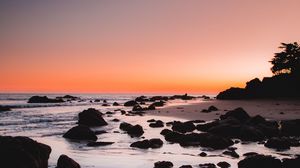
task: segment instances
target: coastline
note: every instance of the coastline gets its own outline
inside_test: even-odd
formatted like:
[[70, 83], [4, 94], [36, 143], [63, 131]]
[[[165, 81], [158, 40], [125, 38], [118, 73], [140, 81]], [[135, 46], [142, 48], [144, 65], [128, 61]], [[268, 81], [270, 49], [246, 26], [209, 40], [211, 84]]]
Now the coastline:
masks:
[[[155, 110], [147, 111], [146, 115], [161, 116], [166, 116], [175, 117], [180, 119], [195, 120], [203, 120], [208, 121], [218, 119], [220, 115], [225, 114], [228, 110], [232, 110], [236, 108], [241, 107], [246, 111], [247, 111], [250, 116], [260, 115], [265, 118], [271, 120], [279, 120], [300, 119], [300, 100], [269, 100], [261, 99], [263, 100], [257, 99], [259, 100], [212, 100], [189, 104], [179, 105], [166, 106]], [[218, 108], [218, 111], [213, 111], [208, 113], [200, 112], [204, 109], [206, 109], [211, 106], [214, 106]]]

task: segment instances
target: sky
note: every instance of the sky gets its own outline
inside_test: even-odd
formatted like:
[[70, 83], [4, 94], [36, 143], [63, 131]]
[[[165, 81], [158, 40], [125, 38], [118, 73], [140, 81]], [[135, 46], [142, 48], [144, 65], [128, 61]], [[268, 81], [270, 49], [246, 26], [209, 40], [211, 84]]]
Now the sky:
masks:
[[244, 87], [246, 82], [256, 77], [261, 79], [265, 76], [272, 76], [270, 61], [275, 52], [279, 52], [278, 46], [283, 42], [299, 42], [300, 36], [300, 0], [253, 0], [249, 1], [231, 0], [177, 0], [145, 1], [135, 0], [75, 1], [52, 0], [38, 1], [20, 1], [0, 0], [0, 92], [67, 92], [92, 93], [216, 93], [232, 86]]

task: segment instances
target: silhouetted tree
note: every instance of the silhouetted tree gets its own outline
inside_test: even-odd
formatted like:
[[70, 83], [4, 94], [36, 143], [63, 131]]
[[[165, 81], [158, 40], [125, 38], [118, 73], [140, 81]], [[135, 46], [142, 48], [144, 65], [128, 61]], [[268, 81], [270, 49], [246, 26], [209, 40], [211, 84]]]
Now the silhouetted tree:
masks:
[[273, 65], [273, 66], [271, 69], [271, 70], [275, 75], [284, 74], [292, 74], [299, 73], [300, 71], [300, 47], [297, 42], [293, 42], [295, 43], [281, 43], [280, 49], [283, 49], [283, 51], [279, 53], [275, 53], [275, 54], [274, 58], [270, 61]]

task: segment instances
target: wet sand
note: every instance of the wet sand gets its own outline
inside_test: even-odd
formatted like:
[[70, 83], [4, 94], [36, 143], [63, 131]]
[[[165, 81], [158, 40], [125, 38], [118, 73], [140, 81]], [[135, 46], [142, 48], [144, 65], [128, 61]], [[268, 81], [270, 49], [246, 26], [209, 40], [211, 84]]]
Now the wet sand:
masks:
[[[211, 120], [218, 119], [220, 115], [225, 114], [227, 110], [232, 110], [236, 108], [241, 107], [247, 111], [250, 116], [260, 115], [267, 119], [274, 120], [300, 119], [300, 100], [210, 100], [208, 101], [204, 101], [196, 103], [183, 105], [176, 105], [164, 107], [159, 109], [147, 112], [149, 115], [162, 116], [170, 116], [190, 120], [203, 120], [207, 121]], [[212, 105], [218, 108], [220, 110], [207, 113], [200, 112], [207, 108]]]

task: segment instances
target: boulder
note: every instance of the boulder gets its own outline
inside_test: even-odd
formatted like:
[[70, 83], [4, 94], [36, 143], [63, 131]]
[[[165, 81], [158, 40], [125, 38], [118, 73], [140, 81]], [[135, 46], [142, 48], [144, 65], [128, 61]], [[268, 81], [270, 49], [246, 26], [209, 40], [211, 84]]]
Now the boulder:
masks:
[[108, 125], [107, 123], [102, 117], [103, 114], [99, 111], [93, 108], [89, 108], [89, 109], [83, 111], [79, 113], [79, 119], [78, 124], [82, 125], [91, 126], [103, 126]]
[[237, 151], [231, 150], [227, 150], [222, 153], [225, 155], [226, 155], [230, 156], [234, 158], [239, 158], [239, 154], [237, 153], [235, 152]]
[[163, 141], [162, 140], [157, 138], [156, 140], [156, 138], [154, 139], [139, 141], [135, 142], [130, 145], [130, 147], [134, 147], [143, 149], [154, 148], [158, 148], [162, 147], [163, 143]]
[[256, 168], [260, 167], [265, 168], [281, 168], [281, 162], [280, 160], [273, 157], [274, 156], [269, 156], [263, 155], [257, 154], [259, 155], [251, 155], [242, 160], [238, 162], [238, 168]]
[[229, 111], [223, 115], [220, 116], [220, 119], [223, 120], [230, 117], [234, 118], [238, 120], [243, 123], [244, 122], [248, 120], [249, 118], [250, 120], [250, 117], [246, 111], [242, 108], [238, 107], [240, 108], [237, 108], [233, 110]]
[[144, 133], [142, 126], [138, 125], [139, 124], [132, 126], [134, 125], [132, 125], [128, 123], [124, 122], [120, 124], [119, 128], [124, 131], [128, 133], [126, 134], [128, 134], [133, 137], [139, 137], [143, 135]]
[[80, 126], [76, 126], [67, 131], [63, 136], [65, 138], [77, 140], [91, 140], [96, 141], [97, 139], [97, 137], [95, 133], [91, 130], [90, 129], [89, 127], [82, 125], [78, 125]]
[[75, 161], [71, 158], [65, 155], [60, 155], [59, 160], [58, 158], [57, 167], [55, 168], [80, 168], [80, 165]]
[[267, 141], [264, 145], [265, 147], [272, 148], [278, 150], [285, 150], [290, 149], [291, 144], [290, 144], [289, 140], [285, 138], [273, 137], [268, 140]]
[[48, 168], [48, 161], [51, 150], [50, 146], [40, 143], [31, 139], [27, 137], [18, 137], [4, 136], [0, 136], [0, 153], [1, 167], [6, 168]]
[[173, 163], [169, 161], [159, 161], [154, 163], [154, 168], [172, 168], [173, 167]]
[[132, 111], [142, 111], [144, 109], [138, 104], [137, 104], [133, 106]]
[[33, 96], [29, 98], [28, 103], [60, 103], [65, 102], [64, 100], [60, 98], [56, 99], [51, 99], [46, 96]]
[[227, 162], [224, 161], [217, 163], [217, 167], [218, 166], [221, 168], [229, 168], [231, 165]]
[[159, 107], [161, 107], [165, 105], [165, 102], [161, 100], [160, 101], [152, 103], [150, 106]]
[[186, 122], [174, 121], [172, 125], [172, 130], [175, 131], [182, 133], [191, 132], [195, 130], [196, 128], [196, 126], [192, 123], [194, 122]]
[[121, 105], [117, 102], [114, 102], [113, 105], [114, 106], [118, 106]]
[[128, 106], [132, 106], [132, 107], [138, 104], [136, 101], [132, 100], [126, 102], [125, 101], [124, 106], [130, 107]]
[[149, 126], [153, 128], [164, 127], [164, 123], [160, 120], [158, 120], [154, 122], [149, 124]]

